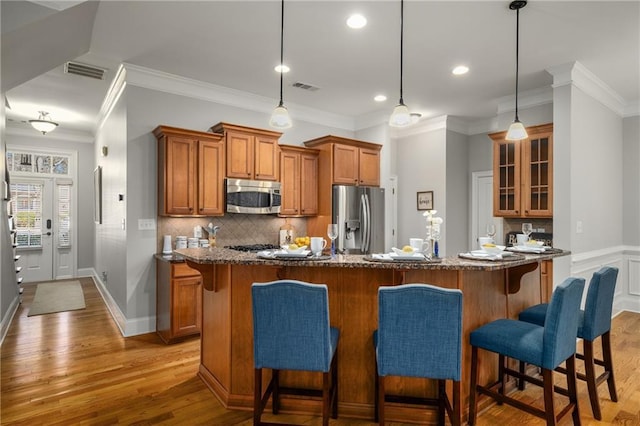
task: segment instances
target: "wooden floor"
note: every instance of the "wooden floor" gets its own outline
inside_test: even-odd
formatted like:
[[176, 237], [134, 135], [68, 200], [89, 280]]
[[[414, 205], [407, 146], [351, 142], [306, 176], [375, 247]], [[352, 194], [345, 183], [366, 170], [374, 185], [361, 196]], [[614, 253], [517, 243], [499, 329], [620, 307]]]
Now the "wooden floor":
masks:
[[[15, 316], [1, 348], [1, 390], [0, 425], [59, 425], [81, 424], [100, 425], [117, 424], [140, 425], [166, 424], [183, 425], [251, 425], [251, 412], [225, 410], [197, 376], [199, 357], [199, 340], [195, 339], [172, 345], [164, 345], [155, 334], [123, 338], [111, 317], [92, 280], [81, 279], [86, 301], [86, 309], [31, 317], [26, 317], [35, 291], [35, 285], [25, 286], [23, 302]], [[625, 312], [614, 318], [612, 336], [619, 403], [609, 401], [606, 385], [600, 387], [600, 399], [603, 412], [603, 422], [592, 419], [585, 383], [579, 383], [582, 425], [640, 425], [640, 314]], [[480, 415], [477, 425], [543, 425], [543, 421], [507, 406], [495, 406]], [[311, 425], [321, 424], [319, 417], [280, 415], [273, 420]], [[529, 386], [518, 398], [541, 403], [541, 392], [534, 386]], [[340, 419], [331, 421], [332, 425], [373, 425], [372, 421]], [[570, 418], [563, 419], [562, 425], [572, 424]]]

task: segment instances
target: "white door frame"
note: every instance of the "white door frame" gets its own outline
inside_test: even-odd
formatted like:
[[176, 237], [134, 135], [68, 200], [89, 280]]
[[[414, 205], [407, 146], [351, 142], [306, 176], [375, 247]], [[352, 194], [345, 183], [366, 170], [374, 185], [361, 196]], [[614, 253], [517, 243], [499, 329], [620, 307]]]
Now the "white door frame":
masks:
[[[52, 182], [53, 200], [54, 205], [53, 210], [54, 215], [57, 219], [57, 207], [58, 195], [57, 180], [71, 181], [71, 205], [70, 205], [72, 221], [71, 232], [71, 248], [58, 249], [57, 238], [57, 221], [52, 217], [53, 224], [52, 249], [53, 249], [52, 264], [52, 271], [53, 279], [77, 277], [78, 241], [79, 218], [78, 213], [78, 171], [77, 160], [78, 154], [76, 150], [69, 150], [44, 147], [21, 145], [15, 145], [7, 144], [6, 151], [23, 153], [61, 155], [69, 156], [68, 174], [64, 175], [15, 172], [11, 174], [11, 183], [18, 179], [45, 179], [49, 178]], [[61, 259], [65, 260], [66, 265], [61, 269]], [[64, 251], [64, 258], [62, 258], [60, 250]]]
[[[477, 242], [474, 237], [481, 234], [479, 233], [484, 233], [482, 229], [480, 229], [481, 224], [478, 224], [477, 218], [480, 204], [478, 187], [480, 179], [493, 178], [493, 171], [480, 171], [478, 172], [472, 172], [471, 193], [472, 197], [471, 204], [471, 232], [469, 236], [469, 247], [474, 250], [477, 246]], [[503, 219], [494, 217], [494, 222], [496, 226], [496, 230], [495, 241], [501, 244], [504, 240], [503, 233]], [[490, 216], [494, 216], [492, 212]]]

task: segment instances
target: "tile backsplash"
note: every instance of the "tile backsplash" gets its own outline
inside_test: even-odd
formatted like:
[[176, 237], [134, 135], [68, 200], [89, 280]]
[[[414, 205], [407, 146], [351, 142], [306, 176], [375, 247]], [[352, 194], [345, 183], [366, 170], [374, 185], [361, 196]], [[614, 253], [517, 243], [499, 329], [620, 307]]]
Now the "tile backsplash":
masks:
[[[175, 248], [175, 236], [182, 235], [193, 238], [193, 230], [195, 226], [207, 227], [209, 223], [221, 227], [217, 232], [217, 246], [222, 247], [229, 245], [262, 244], [266, 243], [273, 244], [278, 244], [280, 227], [285, 223], [285, 219], [274, 215], [235, 214], [230, 213], [217, 217], [193, 218], [169, 217], [157, 217], [157, 253], [162, 251], [163, 235], [171, 235], [172, 247]], [[291, 218], [290, 222], [295, 228], [297, 236], [306, 235], [306, 218]], [[207, 233], [203, 231], [203, 238], [207, 237]]]

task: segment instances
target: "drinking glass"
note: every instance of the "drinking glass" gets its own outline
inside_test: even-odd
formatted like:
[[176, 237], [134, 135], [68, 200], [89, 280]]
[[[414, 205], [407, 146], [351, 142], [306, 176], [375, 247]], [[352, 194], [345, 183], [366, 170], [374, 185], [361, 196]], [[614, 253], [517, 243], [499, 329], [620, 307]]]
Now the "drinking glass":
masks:
[[336, 253], [335, 246], [335, 240], [338, 236], [338, 225], [336, 224], [329, 224], [327, 227], [327, 234], [331, 241], [331, 258], [335, 258]]
[[522, 226], [522, 231], [526, 236], [527, 234], [527, 240], [529, 239], [530, 235], [533, 231], [532, 223], [523, 223]]
[[490, 223], [486, 225], [486, 230], [487, 236], [491, 237], [492, 242], [496, 243], [495, 242], [494, 237], [496, 233], [496, 229], [495, 224], [491, 223]]

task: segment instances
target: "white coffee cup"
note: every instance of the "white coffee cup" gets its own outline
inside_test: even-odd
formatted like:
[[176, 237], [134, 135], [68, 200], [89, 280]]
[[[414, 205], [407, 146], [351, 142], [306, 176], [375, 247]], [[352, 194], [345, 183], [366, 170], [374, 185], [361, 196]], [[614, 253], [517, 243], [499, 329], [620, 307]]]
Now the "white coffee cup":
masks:
[[327, 243], [327, 242], [324, 238], [320, 237], [311, 237], [310, 240], [310, 248], [312, 252], [315, 256], [319, 256], [322, 254], [322, 250], [326, 247]]
[[422, 253], [426, 248], [424, 239], [420, 238], [410, 238], [409, 241], [409, 245], [413, 248], [415, 252], [418, 252]]
[[525, 245], [529, 238], [526, 234], [517, 234], [516, 237], [517, 245]]
[[493, 238], [491, 237], [478, 237], [479, 248], [481, 249], [484, 244], [493, 243]]

